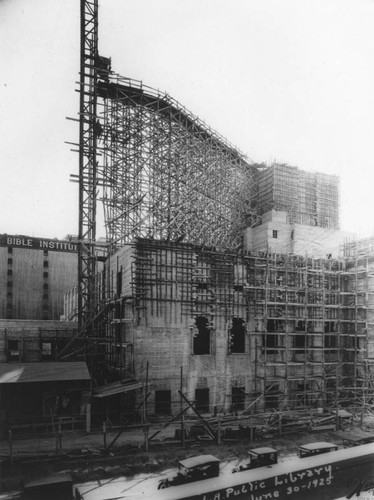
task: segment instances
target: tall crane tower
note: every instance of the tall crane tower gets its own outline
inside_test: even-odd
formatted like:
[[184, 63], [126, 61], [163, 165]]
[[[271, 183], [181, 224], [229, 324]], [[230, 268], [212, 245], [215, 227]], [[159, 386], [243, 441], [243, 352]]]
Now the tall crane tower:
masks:
[[80, 20], [81, 24], [80, 35], [80, 109], [79, 120], [79, 214], [78, 277], [79, 286], [78, 295], [78, 306], [79, 330], [82, 331], [93, 316], [93, 291], [96, 268], [95, 243], [96, 237], [96, 192], [98, 188], [97, 157], [97, 92], [98, 30], [98, 0], [81, 0]]
[[[96, 222], [98, 193], [102, 182], [100, 178], [97, 157], [97, 148], [98, 138], [102, 130], [97, 117], [98, 93], [98, 85], [102, 79], [107, 80], [108, 70], [110, 64], [109, 59], [100, 58], [98, 52], [98, 0], [80, 0], [80, 75], [79, 90], [80, 96], [79, 119], [79, 175], [71, 175], [79, 184], [79, 217], [78, 240], [78, 334], [62, 351], [60, 355], [70, 356], [74, 353], [67, 354], [72, 344], [79, 338], [86, 337], [90, 333], [95, 316], [97, 305], [95, 299], [95, 282], [97, 270], [96, 237]], [[103, 71], [103, 60], [105, 67]]]

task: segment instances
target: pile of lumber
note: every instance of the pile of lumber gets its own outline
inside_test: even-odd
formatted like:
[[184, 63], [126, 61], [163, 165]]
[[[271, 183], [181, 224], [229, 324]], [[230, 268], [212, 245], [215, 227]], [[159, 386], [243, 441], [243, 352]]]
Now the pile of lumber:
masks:
[[281, 412], [274, 409], [274, 415], [268, 419], [262, 430], [263, 437], [272, 437], [296, 433], [299, 432], [318, 432], [332, 430], [336, 430], [336, 416], [329, 413], [327, 414], [312, 414], [311, 412], [303, 411], [293, 411]]
[[[336, 430], [336, 416], [332, 412], [322, 413], [315, 411], [311, 411], [307, 409], [282, 411], [274, 409], [270, 412], [247, 415], [228, 415], [204, 419], [216, 436], [219, 428], [221, 436], [224, 441], [238, 441], [243, 439], [260, 440], [258, 439], [271, 438], [301, 432], [318, 432], [332, 430]], [[199, 439], [208, 438], [208, 434], [201, 425], [192, 425], [190, 434], [193, 435], [199, 434]]]

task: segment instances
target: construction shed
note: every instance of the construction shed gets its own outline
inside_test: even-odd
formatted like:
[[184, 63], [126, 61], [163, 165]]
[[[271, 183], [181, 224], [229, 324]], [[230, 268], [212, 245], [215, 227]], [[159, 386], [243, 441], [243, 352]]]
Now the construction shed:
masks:
[[90, 376], [85, 362], [44, 362], [40, 363], [10, 363], [0, 364], [0, 429], [3, 435], [5, 431], [10, 430], [14, 433], [30, 430], [56, 432], [59, 425], [63, 426], [85, 428], [89, 400]]

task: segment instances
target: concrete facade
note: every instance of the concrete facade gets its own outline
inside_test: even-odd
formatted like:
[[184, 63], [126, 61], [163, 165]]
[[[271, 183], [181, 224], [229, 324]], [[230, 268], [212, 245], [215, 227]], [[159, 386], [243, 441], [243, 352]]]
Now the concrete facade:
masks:
[[105, 307], [112, 303], [110, 317], [106, 319], [98, 336], [105, 338], [106, 347], [100, 351], [102, 372], [108, 381], [112, 377], [135, 379], [149, 384], [148, 414], [177, 414], [180, 407], [180, 387], [189, 400], [195, 400], [199, 410], [208, 413], [237, 411], [253, 405], [253, 409], [332, 405], [335, 397], [349, 397], [353, 400], [365, 377], [365, 360], [374, 354], [374, 336], [372, 320], [374, 316], [374, 283], [370, 275], [374, 266], [374, 255], [357, 259], [321, 259], [304, 256], [259, 252], [223, 252], [190, 245], [150, 240], [139, 240], [132, 245], [125, 246], [109, 259], [106, 270], [106, 288], [102, 291]]
[[272, 210], [261, 216], [261, 223], [251, 228], [247, 228], [244, 232], [243, 240], [245, 249], [256, 252], [262, 251], [276, 253], [302, 255], [309, 255], [318, 258], [326, 258], [327, 256], [338, 257], [341, 253], [344, 243], [349, 239], [354, 238], [351, 233], [325, 227], [311, 226], [294, 223], [289, 223], [290, 218], [288, 212]]
[[36, 238], [27, 236], [9, 235], [2, 234], [0, 238], [0, 318], [37, 320], [41, 319], [48, 320], [59, 320], [63, 312], [63, 301], [64, 293], [75, 286], [77, 282], [78, 263], [77, 258], [77, 245], [73, 241]]

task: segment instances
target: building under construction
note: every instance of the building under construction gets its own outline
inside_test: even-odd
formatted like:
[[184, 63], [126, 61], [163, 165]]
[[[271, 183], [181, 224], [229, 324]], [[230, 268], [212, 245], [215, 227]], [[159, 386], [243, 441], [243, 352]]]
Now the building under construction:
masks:
[[[0, 401], [0, 435], [6, 428], [60, 420], [90, 428], [91, 402], [97, 424], [108, 418], [117, 424], [140, 416], [178, 415], [184, 403], [202, 413], [264, 412], [271, 409], [322, 408], [371, 410], [374, 402], [374, 238], [356, 241], [339, 229], [339, 177], [305, 170], [287, 164], [254, 164], [233, 145], [169, 95], [112, 72], [111, 61], [98, 53], [98, 0], [81, 0], [81, 49], [79, 139], [79, 175], [73, 176], [79, 184], [79, 238], [62, 241], [14, 235], [0, 235], [0, 272], [4, 285], [0, 291]], [[97, 204], [103, 202], [107, 239], [98, 242], [96, 235]], [[28, 410], [25, 414], [24, 401], [32, 399]]]
[[[139, 397], [135, 388], [146, 386], [148, 412], [156, 414], [176, 413], [179, 390], [203, 412], [237, 411], [249, 408], [356, 405], [365, 395], [371, 384], [370, 363], [374, 356], [373, 314], [374, 310], [373, 252], [360, 254], [352, 249], [348, 257], [338, 257], [337, 251], [345, 236], [339, 231], [339, 180], [334, 176], [307, 172], [285, 165], [254, 165], [232, 145], [168, 95], [112, 72], [109, 59], [99, 56], [97, 1], [82, 1], [79, 171], [80, 203], [78, 314], [86, 356], [99, 396], [118, 394], [119, 407], [130, 413]], [[96, 201], [103, 199], [109, 252], [104, 269], [99, 275], [95, 266]]]
[[140, 381], [149, 385], [148, 411], [155, 414], [176, 413], [179, 409], [178, 390], [182, 390], [189, 400], [194, 400], [200, 412], [227, 412], [241, 410], [253, 405], [253, 409], [340, 406], [357, 406], [370, 381], [370, 358], [374, 358], [374, 338], [372, 330], [374, 315], [373, 256], [364, 255], [349, 259], [319, 259], [307, 256], [288, 255], [242, 250], [238, 252], [220, 252], [214, 249], [188, 244], [138, 238], [133, 244], [126, 245], [108, 259], [104, 286], [98, 290], [102, 310], [107, 312], [96, 322], [94, 339], [88, 340], [92, 372], [102, 381]]

